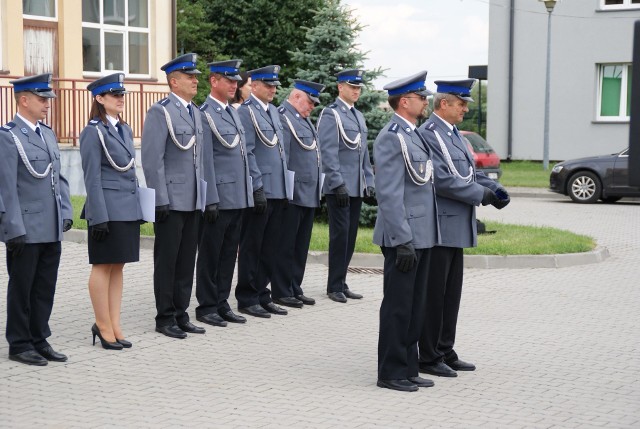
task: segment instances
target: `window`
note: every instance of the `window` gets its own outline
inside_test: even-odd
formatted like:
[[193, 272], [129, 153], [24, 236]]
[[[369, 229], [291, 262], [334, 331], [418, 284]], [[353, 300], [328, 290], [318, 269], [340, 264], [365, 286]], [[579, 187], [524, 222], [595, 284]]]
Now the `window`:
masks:
[[120, 71], [130, 75], [138, 75], [145, 76], [149, 74], [149, 9], [148, 0], [82, 0], [82, 19], [83, 69], [85, 73], [99, 75], [106, 71]]
[[22, 0], [23, 8], [23, 15], [29, 18], [34, 19], [57, 20], [57, 15], [56, 11], [57, 9], [56, 4], [56, 0]]
[[628, 121], [630, 116], [631, 96], [631, 88], [632, 64], [603, 64], [599, 66], [599, 78], [598, 119], [603, 120], [619, 120]]
[[631, 9], [640, 9], [640, 0], [601, 0], [601, 10], [610, 10]]

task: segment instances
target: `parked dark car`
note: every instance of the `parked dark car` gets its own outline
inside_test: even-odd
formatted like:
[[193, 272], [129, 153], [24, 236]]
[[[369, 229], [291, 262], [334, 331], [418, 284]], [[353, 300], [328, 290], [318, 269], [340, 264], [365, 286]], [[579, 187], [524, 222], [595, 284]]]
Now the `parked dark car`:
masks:
[[550, 178], [550, 190], [559, 193], [569, 196], [576, 203], [593, 203], [599, 199], [608, 203], [613, 203], [624, 197], [640, 197], [640, 187], [630, 187], [628, 183], [629, 176], [628, 169], [628, 148], [620, 152], [609, 155], [583, 158], [561, 162], [553, 166]]
[[460, 130], [464, 140], [466, 140], [467, 145], [473, 156], [475, 164], [477, 169], [485, 173], [491, 179], [497, 180], [501, 177], [502, 173], [500, 166], [500, 158], [491, 146], [487, 142], [485, 139], [475, 132], [466, 131]]

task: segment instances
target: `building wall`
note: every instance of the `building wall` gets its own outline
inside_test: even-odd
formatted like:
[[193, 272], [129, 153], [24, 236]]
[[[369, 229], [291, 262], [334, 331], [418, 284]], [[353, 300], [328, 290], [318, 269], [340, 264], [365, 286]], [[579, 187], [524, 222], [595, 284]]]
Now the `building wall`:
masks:
[[[640, 18], [640, 10], [616, 11], [599, 11], [600, 0], [565, 0], [556, 4], [552, 15], [551, 54], [549, 159], [558, 160], [616, 152], [628, 146], [629, 122], [597, 122], [598, 64], [632, 62], [633, 23]], [[546, 56], [547, 12], [543, 4], [535, 0], [517, 0], [514, 27], [513, 120], [512, 159], [542, 160], [543, 155], [544, 103]], [[507, 158], [509, 26], [510, 0], [491, 0], [490, 11], [489, 72], [487, 126], [487, 139], [503, 157]]]

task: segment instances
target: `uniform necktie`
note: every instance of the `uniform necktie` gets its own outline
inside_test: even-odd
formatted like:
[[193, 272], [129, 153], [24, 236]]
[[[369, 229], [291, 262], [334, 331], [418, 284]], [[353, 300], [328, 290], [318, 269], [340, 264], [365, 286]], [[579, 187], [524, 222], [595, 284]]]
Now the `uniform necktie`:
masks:
[[460, 135], [458, 131], [457, 127], [454, 126], [453, 129], [454, 134], [459, 138], [460, 138]]
[[225, 108], [226, 112], [233, 118], [233, 117], [230, 106], [228, 104]]
[[116, 128], [118, 132], [118, 134], [119, 134], [123, 141], [125, 141], [124, 135], [124, 131], [122, 126], [119, 122], [116, 124]]
[[194, 119], [194, 117], [191, 104], [188, 104], [187, 107], [187, 109], [192, 120]]
[[41, 130], [39, 126], [37, 126], [35, 130], [36, 133], [42, 140], [44, 143], [44, 138], [41, 132]]

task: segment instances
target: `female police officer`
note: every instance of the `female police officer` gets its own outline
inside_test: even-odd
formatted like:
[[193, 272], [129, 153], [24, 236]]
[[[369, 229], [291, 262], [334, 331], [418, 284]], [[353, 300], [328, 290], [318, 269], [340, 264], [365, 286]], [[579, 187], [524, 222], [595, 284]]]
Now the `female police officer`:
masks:
[[119, 349], [131, 347], [131, 343], [125, 340], [120, 325], [120, 314], [123, 285], [123, 269], [125, 263], [138, 261], [141, 211], [138, 199], [138, 191], [135, 170], [135, 151], [132, 138], [132, 129], [119, 117], [124, 108], [124, 73], [115, 73], [92, 82], [88, 87], [94, 98], [90, 113], [91, 119], [80, 135], [80, 149], [87, 196], [82, 218], [87, 219], [89, 235], [88, 242], [89, 262], [93, 265], [89, 280], [89, 290], [96, 321], [92, 328], [93, 344], [97, 335], [104, 349]]

